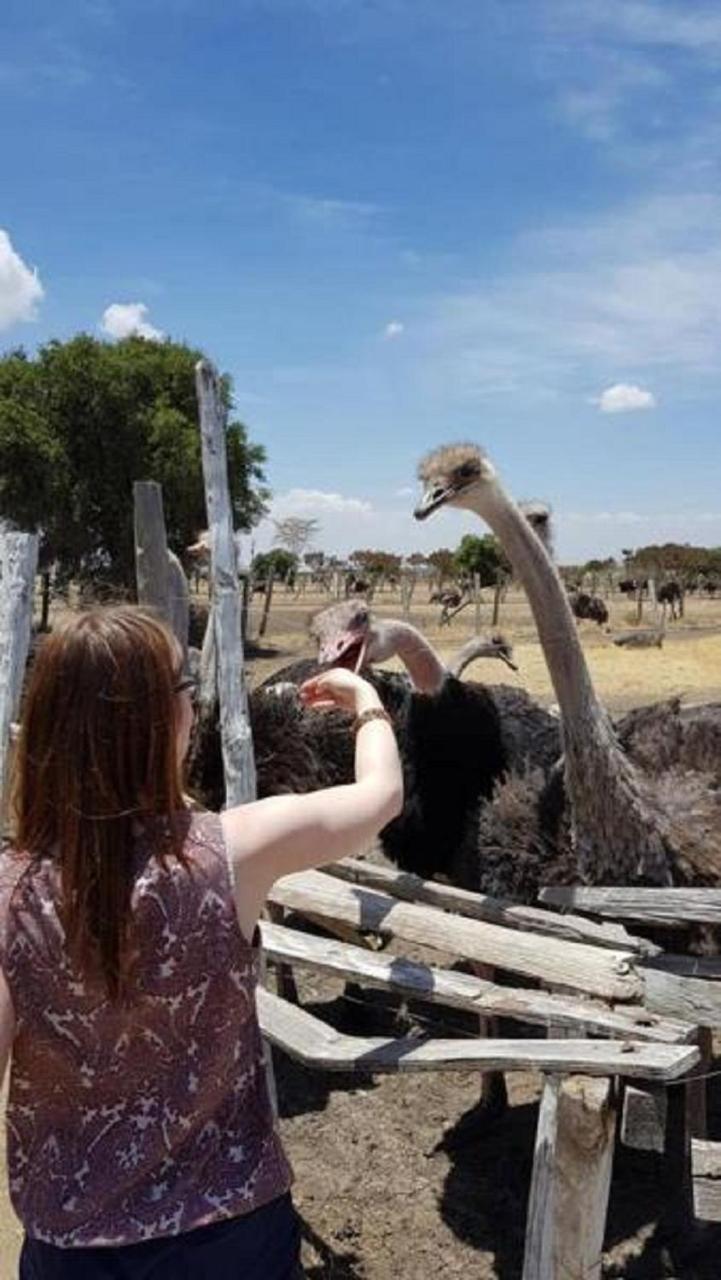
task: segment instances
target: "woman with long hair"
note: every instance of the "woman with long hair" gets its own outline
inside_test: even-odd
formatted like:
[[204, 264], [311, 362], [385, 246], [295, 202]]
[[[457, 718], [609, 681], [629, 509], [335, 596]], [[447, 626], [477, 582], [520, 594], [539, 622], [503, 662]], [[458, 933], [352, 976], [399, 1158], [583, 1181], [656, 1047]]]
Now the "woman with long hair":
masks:
[[78, 613], [45, 640], [34, 664], [25, 698], [15, 772], [13, 840], [0, 859], [0, 1082], [11, 1060], [7, 1116], [10, 1195], [25, 1232], [20, 1262], [20, 1280], [132, 1280], [290, 1280], [299, 1275], [299, 1229], [289, 1195], [291, 1172], [272, 1122], [254, 999], [258, 973], [257, 921], [269, 888], [278, 877], [360, 851], [398, 811], [402, 803], [401, 772], [393, 733], [373, 687], [346, 670], [332, 671], [308, 682], [300, 692], [307, 705], [335, 705], [355, 713], [356, 782], [307, 795], [274, 797], [216, 814], [193, 812], [183, 797], [182, 774], [192, 723], [191, 681], [184, 677], [180, 647], [159, 619], [133, 606]]

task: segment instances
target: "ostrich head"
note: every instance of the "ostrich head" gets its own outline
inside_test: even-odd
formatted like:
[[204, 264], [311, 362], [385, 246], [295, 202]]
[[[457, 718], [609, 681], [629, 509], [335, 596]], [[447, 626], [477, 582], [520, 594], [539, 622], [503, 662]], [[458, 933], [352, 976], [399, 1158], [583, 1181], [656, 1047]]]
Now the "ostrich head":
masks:
[[318, 645], [318, 661], [320, 665], [331, 664], [358, 671], [368, 663], [385, 656], [376, 652], [376, 638], [368, 603], [361, 599], [353, 599], [320, 611], [309, 620], [309, 632]]
[[[445, 504], [468, 509], [483, 513], [483, 498], [489, 499], [496, 485], [497, 475], [495, 468], [479, 446], [467, 443], [439, 447], [425, 457], [419, 465], [418, 474], [425, 491], [414, 513], [416, 519], [423, 520]], [[519, 509], [551, 557], [553, 537], [551, 507], [544, 502], [533, 500], [518, 504]]]
[[425, 457], [419, 465], [418, 474], [424, 488], [423, 497], [413, 513], [418, 520], [425, 519], [444, 504], [475, 509], [474, 501], [488, 484], [492, 484], [496, 477], [495, 469], [480, 448], [474, 444], [463, 443], [440, 447]]

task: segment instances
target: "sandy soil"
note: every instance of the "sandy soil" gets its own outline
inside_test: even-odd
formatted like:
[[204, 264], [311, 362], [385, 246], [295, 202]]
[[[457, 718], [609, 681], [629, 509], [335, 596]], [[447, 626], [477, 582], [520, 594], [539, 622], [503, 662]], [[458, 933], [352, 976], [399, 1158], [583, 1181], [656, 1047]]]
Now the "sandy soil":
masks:
[[[350, 1078], [311, 1073], [276, 1054], [281, 1130], [296, 1171], [296, 1200], [304, 1222], [304, 1264], [310, 1280], [425, 1280], [469, 1274], [480, 1280], [517, 1280], [521, 1275], [524, 1227], [539, 1080], [522, 1072], [509, 1078], [512, 1107], [496, 1124], [481, 1124], [474, 1112], [480, 1084], [475, 1074]], [[589, 623], [580, 632], [596, 686], [610, 709], [616, 711], [678, 693], [688, 701], [721, 700], [721, 602], [690, 599], [683, 622], [671, 624], [663, 649], [632, 651], [615, 649], [608, 635]], [[720, 1275], [721, 1231], [710, 1227], [693, 1236], [665, 1238], [660, 1227], [666, 1198], [658, 1158], [618, 1146], [614, 1173], [602, 1275], [627, 1280], [710, 1280]], [[480, 680], [523, 684], [542, 701], [553, 702], [553, 694], [527, 607], [521, 593], [512, 593], [504, 605], [500, 624], [514, 644], [520, 669], [517, 677], [497, 661], [478, 662], [467, 674]], [[278, 593], [264, 640], [251, 646], [250, 678], [254, 684], [291, 660], [311, 653], [304, 631], [306, 614], [323, 603], [318, 597], [295, 598]], [[351, 1003], [340, 982], [302, 977], [302, 1003], [340, 1026], [383, 1033], [398, 1024], [373, 998]], [[472, 605], [447, 628], [438, 628], [438, 609], [414, 599], [411, 618], [444, 654], [461, 645], [474, 628]], [[6, 1199], [0, 1200], [0, 1280], [15, 1277], [19, 1230]], [[635, 610], [618, 597], [609, 601], [613, 631], [628, 628]], [[415, 1009], [411, 1025], [426, 1029], [428, 1016], [443, 1016], [445, 1028], [463, 1030], [461, 1015], [450, 1011], [440, 1014]], [[721, 1097], [712, 1080], [710, 1137], [721, 1137]], [[386, 617], [400, 614], [399, 601], [388, 595], [375, 600], [375, 609]], [[484, 607], [480, 628], [490, 630], [489, 609]], [[3, 1197], [6, 1179], [0, 1166]]]

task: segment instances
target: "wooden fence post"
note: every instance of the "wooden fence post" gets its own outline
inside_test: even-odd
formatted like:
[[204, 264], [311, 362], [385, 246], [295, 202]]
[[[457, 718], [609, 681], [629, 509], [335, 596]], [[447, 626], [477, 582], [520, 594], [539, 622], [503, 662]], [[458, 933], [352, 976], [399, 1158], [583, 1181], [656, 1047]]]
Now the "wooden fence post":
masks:
[[540, 1104], [531, 1191], [529, 1201], [523, 1280], [601, 1280], [602, 1252], [615, 1137], [616, 1103], [613, 1083], [609, 1078], [580, 1076], [549, 1076], [546, 1080]]
[[227, 804], [231, 806], [252, 800], [256, 794], [256, 774], [246, 688], [241, 621], [241, 605], [228, 483], [226, 444], [226, 414], [217, 373], [209, 361], [201, 360], [196, 365], [196, 386], [199, 408], [203, 468], [211, 553], [212, 611], [218, 678], [221, 737]]
[[19, 705], [31, 631], [35, 579], [38, 555], [38, 535], [6, 532], [0, 535], [0, 801], [4, 799], [10, 755], [10, 727]]
[[481, 606], [482, 600], [481, 595], [480, 574], [475, 572], [472, 576], [472, 593], [474, 604], [474, 623], [476, 636], [480, 633], [481, 621]]
[[136, 481], [133, 485], [136, 575], [138, 603], [154, 608], [166, 621], [169, 616], [169, 571], [166, 532], [161, 485], [153, 481]]
[[258, 630], [258, 636], [263, 637], [266, 632], [272, 598], [275, 576], [273, 568], [269, 566], [267, 571], [268, 575], [266, 583], [266, 587], [262, 612]]
[[189, 628], [189, 591], [186, 576], [176, 555], [168, 551], [162, 489], [156, 481], [135, 481], [133, 487], [137, 595], [139, 603], [153, 608], [171, 627], [182, 648], [184, 664], [187, 660]]

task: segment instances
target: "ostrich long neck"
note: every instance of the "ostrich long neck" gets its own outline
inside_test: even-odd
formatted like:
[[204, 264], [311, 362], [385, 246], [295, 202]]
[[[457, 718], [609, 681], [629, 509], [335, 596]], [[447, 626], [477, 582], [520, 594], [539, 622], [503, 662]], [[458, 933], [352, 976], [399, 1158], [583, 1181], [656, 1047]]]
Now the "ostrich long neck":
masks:
[[498, 484], [487, 488], [475, 509], [497, 535], [513, 566], [515, 574], [523, 584], [532, 610], [567, 733], [572, 732], [573, 726], [582, 724], [610, 725], [606, 712], [597, 700], [579, 641], [575, 622], [558, 574], [544, 547], [528, 522]]
[[668, 850], [663, 821], [651, 811], [643, 796], [640, 778], [618, 744], [608, 716], [595, 695], [569, 604], [556, 570], [537, 535], [498, 484], [492, 484], [478, 496], [473, 508], [495, 531], [526, 590], [562, 715], [566, 783], [571, 803], [574, 835], [580, 870], [586, 879], [627, 883], [640, 878], [657, 883], [669, 883]]
[[411, 624], [399, 621], [390, 622], [375, 625], [382, 658], [394, 654], [400, 658], [407, 670], [415, 690], [422, 693], [435, 693], [440, 689], [447, 674], [447, 670], [432, 647], [423, 635]]

